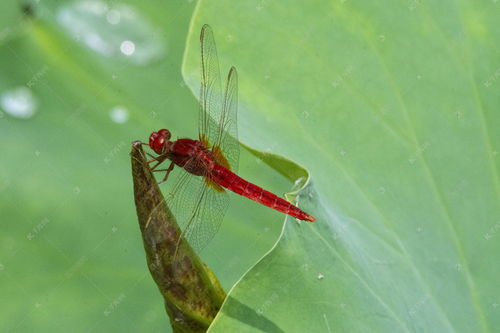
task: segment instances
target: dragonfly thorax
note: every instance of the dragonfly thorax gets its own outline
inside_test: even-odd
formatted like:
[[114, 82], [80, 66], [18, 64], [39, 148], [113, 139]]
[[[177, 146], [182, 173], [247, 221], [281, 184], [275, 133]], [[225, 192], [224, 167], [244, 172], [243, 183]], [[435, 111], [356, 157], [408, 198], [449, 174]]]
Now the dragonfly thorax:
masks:
[[164, 154], [167, 150], [167, 145], [170, 141], [171, 134], [169, 130], [165, 129], [161, 129], [157, 132], [152, 132], [149, 139], [149, 144], [150, 148], [154, 150], [157, 154]]
[[211, 151], [204, 145], [202, 141], [185, 138], [181, 138], [171, 143], [167, 148], [168, 152], [167, 151], [168, 158], [172, 160], [177, 165], [184, 168], [187, 171], [195, 175], [204, 176], [208, 174], [214, 164], [214, 159]]

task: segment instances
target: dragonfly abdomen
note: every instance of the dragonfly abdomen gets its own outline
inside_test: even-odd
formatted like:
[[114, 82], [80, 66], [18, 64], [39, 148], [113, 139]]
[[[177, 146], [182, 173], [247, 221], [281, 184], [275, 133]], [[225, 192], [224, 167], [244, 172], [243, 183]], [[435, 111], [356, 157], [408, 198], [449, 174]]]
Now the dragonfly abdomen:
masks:
[[239, 194], [262, 204], [269, 207], [302, 220], [309, 221], [315, 221], [315, 218], [285, 200], [270, 192], [265, 190], [260, 187], [245, 180], [221, 165], [215, 164], [212, 169], [211, 176], [212, 179], [221, 186], [230, 190], [235, 193]]

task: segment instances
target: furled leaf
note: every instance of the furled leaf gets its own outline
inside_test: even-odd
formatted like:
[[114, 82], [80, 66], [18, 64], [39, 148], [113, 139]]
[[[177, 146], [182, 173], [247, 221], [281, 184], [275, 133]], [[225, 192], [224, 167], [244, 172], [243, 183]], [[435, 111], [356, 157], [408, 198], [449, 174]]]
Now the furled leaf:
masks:
[[165, 301], [165, 306], [174, 332], [205, 332], [219, 310], [225, 295], [217, 279], [212, 272], [200, 259], [187, 242], [181, 235], [181, 231], [167, 205], [160, 189], [144, 157], [140, 141], [133, 144], [131, 153], [132, 171], [134, 186], [134, 198], [149, 269]]

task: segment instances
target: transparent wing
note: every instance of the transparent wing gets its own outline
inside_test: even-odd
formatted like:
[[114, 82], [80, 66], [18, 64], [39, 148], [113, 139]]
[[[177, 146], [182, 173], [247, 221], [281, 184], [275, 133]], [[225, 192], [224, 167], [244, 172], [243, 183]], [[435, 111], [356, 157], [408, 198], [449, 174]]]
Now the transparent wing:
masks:
[[[200, 251], [209, 243], [218, 231], [229, 204], [229, 197], [226, 192], [219, 192], [214, 190], [205, 184], [198, 193], [197, 204], [184, 229], [183, 228], [184, 236], [195, 250]], [[202, 179], [203, 183], [204, 181], [202, 177], [196, 177]]]
[[[205, 177], [196, 177], [194, 176], [190, 178], [198, 178], [196, 182], [202, 183], [198, 191], [196, 198], [196, 204], [191, 214], [186, 220], [183, 230], [184, 236], [189, 242], [193, 248], [200, 251], [207, 245], [217, 232], [229, 205], [229, 197], [225, 191], [221, 187], [216, 190], [211, 186], [209, 186]], [[230, 165], [234, 172], [238, 168], [239, 150], [239, 146], [237, 138], [237, 73], [234, 67], [229, 72], [224, 101], [212, 148], [212, 151], [218, 151], [224, 158]]]
[[237, 122], [238, 92], [238, 80], [236, 68], [232, 67], [229, 72], [226, 85], [224, 102], [216, 140], [214, 143], [214, 147], [220, 147], [223, 154], [231, 167], [232, 172], [237, 172], [239, 163], [239, 148]]
[[220, 120], [222, 111], [222, 98], [220, 72], [215, 41], [210, 26], [203, 25], [200, 36], [201, 48], [201, 75], [200, 98], [199, 123], [199, 139], [208, 144], [215, 142], [218, 132], [218, 121]]
[[[207, 245], [217, 232], [219, 228], [229, 204], [229, 197], [225, 191], [220, 192], [215, 190], [207, 184], [204, 176], [196, 176], [189, 173], [182, 168], [176, 168], [172, 174], [173, 180], [168, 182], [173, 184], [167, 197], [167, 203], [177, 220], [183, 235], [195, 250], [200, 251]], [[197, 162], [192, 159], [188, 164]]]
[[199, 138], [223, 156], [219, 162], [226, 160], [233, 171], [237, 171], [239, 159], [239, 150], [237, 124], [238, 84], [237, 71], [233, 66], [229, 72], [224, 97], [223, 103], [221, 102], [222, 98], [220, 73], [215, 41], [211, 29], [208, 25], [204, 25], [202, 29], [200, 37], [201, 47], [201, 62], [202, 66], [200, 100], [200, 119]]

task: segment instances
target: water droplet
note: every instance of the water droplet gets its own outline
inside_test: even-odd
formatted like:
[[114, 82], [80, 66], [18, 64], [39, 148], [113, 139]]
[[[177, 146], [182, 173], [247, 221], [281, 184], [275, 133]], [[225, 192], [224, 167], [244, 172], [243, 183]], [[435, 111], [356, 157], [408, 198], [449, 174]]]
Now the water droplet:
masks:
[[120, 124], [125, 123], [128, 119], [129, 117], [127, 109], [121, 106], [117, 106], [112, 109], [111, 110], [109, 114], [112, 121], [113, 121]]
[[2, 110], [14, 117], [18, 118], [27, 119], [32, 117], [36, 113], [38, 104], [31, 90], [26, 87], [23, 86], [4, 91], [0, 97], [0, 106]]
[[132, 41], [126, 40], [122, 42], [120, 46], [120, 51], [124, 54], [128, 56], [132, 55], [135, 51], [135, 45]]
[[83, 0], [62, 6], [57, 13], [57, 21], [72, 37], [79, 36], [79, 40], [93, 51], [106, 57], [120, 57], [128, 60], [137, 65], [146, 65], [163, 56], [166, 50], [165, 42], [159, 38], [159, 29], [155, 29], [148, 21], [130, 6], [118, 3], [109, 3], [99, 0]]
[[301, 185], [304, 180], [304, 177], [300, 177], [298, 178], [294, 181], [294, 185], [297, 186]]

